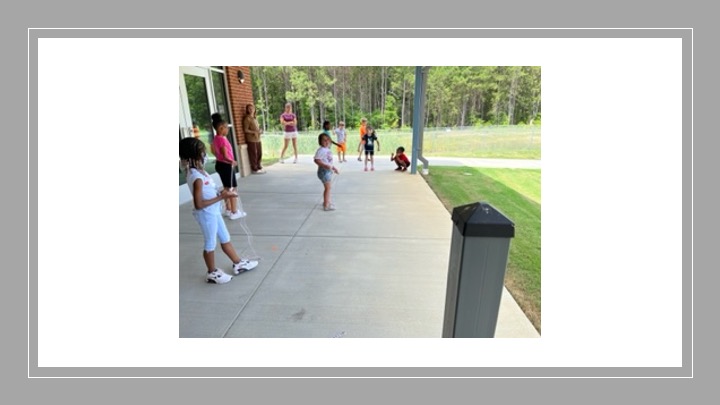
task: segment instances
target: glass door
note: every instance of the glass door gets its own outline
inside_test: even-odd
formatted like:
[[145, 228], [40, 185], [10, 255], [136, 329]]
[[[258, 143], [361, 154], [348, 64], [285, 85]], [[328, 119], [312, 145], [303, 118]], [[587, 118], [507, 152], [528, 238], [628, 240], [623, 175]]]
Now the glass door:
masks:
[[[179, 131], [181, 138], [193, 136], [203, 141], [205, 144], [209, 160], [205, 170], [212, 174], [215, 170], [214, 165], [215, 158], [210, 149], [214, 133], [211, 121], [211, 113], [217, 110], [212, 88], [210, 73], [207, 69], [195, 67], [180, 67], [179, 87], [180, 97]], [[181, 173], [180, 184], [184, 184], [184, 177]]]

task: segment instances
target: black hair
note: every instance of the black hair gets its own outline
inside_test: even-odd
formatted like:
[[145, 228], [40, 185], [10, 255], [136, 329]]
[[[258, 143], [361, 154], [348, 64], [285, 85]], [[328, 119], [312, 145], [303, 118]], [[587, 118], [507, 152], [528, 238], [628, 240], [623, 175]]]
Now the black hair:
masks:
[[322, 141], [323, 137], [327, 137], [329, 141], [333, 144], [337, 146], [341, 146], [337, 142], [333, 141], [331, 136], [323, 132], [318, 135], [318, 143], [321, 147], [322, 145]]
[[323, 123], [323, 129], [330, 129], [330, 121], [326, 120]]
[[217, 130], [222, 124], [226, 124], [222, 117], [219, 113], [213, 113], [211, 116], [212, 121], [212, 125], [215, 130]]
[[402, 146], [400, 146], [395, 150], [400, 152], [403, 153], [405, 152], [405, 148]]
[[179, 153], [181, 160], [186, 161], [189, 167], [198, 168], [202, 164], [203, 156], [206, 152], [204, 143], [198, 139], [193, 137], [188, 137], [180, 140]]

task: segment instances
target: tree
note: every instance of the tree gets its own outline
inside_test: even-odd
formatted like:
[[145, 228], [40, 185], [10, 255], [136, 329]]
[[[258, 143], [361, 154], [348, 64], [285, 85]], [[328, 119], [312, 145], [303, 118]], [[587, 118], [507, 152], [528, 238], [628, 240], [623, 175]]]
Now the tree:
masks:
[[[272, 67], [251, 67], [259, 121], [264, 129], [280, 129], [277, 117], [283, 111], [285, 102], [292, 102], [301, 128], [319, 128], [321, 121], [326, 120], [336, 123], [343, 119], [351, 128], [364, 116], [370, 118], [374, 126], [391, 127], [412, 125], [415, 68], [411, 66], [396, 66]], [[482, 125], [489, 123], [496, 125], [532, 124], [538, 120], [541, 114], [541, 70], [539, 66], [435, 66], [427, 71], [425, 125], [442, 127], [449, 126]]]

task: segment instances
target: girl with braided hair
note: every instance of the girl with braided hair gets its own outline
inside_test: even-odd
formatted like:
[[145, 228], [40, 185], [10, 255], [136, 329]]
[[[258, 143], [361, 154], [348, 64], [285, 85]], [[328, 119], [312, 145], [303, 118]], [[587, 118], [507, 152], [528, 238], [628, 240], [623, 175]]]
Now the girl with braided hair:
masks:
[[237, 198], [237, 193], [226, 188], [219, 192], [211, 176], [205, 171], [204, 166], [207, 161], [207, 155], [204, 143], [193, 137], [181, 139], [179, 150], [180, 162], [185, 172], [187, 183], [193, 198], [193, 215], [200, 227], [204, 238], [203, 258], [207, 267], [206, 282], [211, 283], [222, 284], [230, 281], [233, 277], [216, 267], [214, 253], [218, 238], [222, 250], [233, 263], [232, 269], [235, 275], [251, 270], [257, 266], [258, 262], [240, 258], [230, 241], [230, 235], [221, 214], [222, 205], [220, 201]]

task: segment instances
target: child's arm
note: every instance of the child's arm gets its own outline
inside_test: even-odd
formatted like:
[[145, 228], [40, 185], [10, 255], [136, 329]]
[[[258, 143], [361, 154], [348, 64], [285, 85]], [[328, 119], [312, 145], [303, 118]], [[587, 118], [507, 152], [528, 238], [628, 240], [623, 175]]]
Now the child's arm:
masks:
[[377, 147], [377, 151], [380, 152], [380, 145], [381, 147], [379, 139], [376, 139]]
[[237, 164], [234, 160], [230, 158], [228, 153], [227, 152], [228, 148], [226, 146], [222, 146], [221, 149], [221, 154], [225, 162], [230, 162], [231, 165], [234, 166]]
[[336, 167], [332, 165], [328, 165], [322, 162], [322, 160], [318, 158], [315, 158], [314, 161], [318, 166], [325, 169], [330, 170], [336, 173], [339, 173], [337, 168]]
[[221, 200], [237, 196], [236, 192], [231, 192], [225, 189], [221, 190], [223, 191], [215, 197], [211, 199], [203, 199], [202, 190], [203, 183], [202, 185], [203, 180], [198, 178], [193, 183], [193, 202], [195, 209], [199, 210], [216, 203]]

